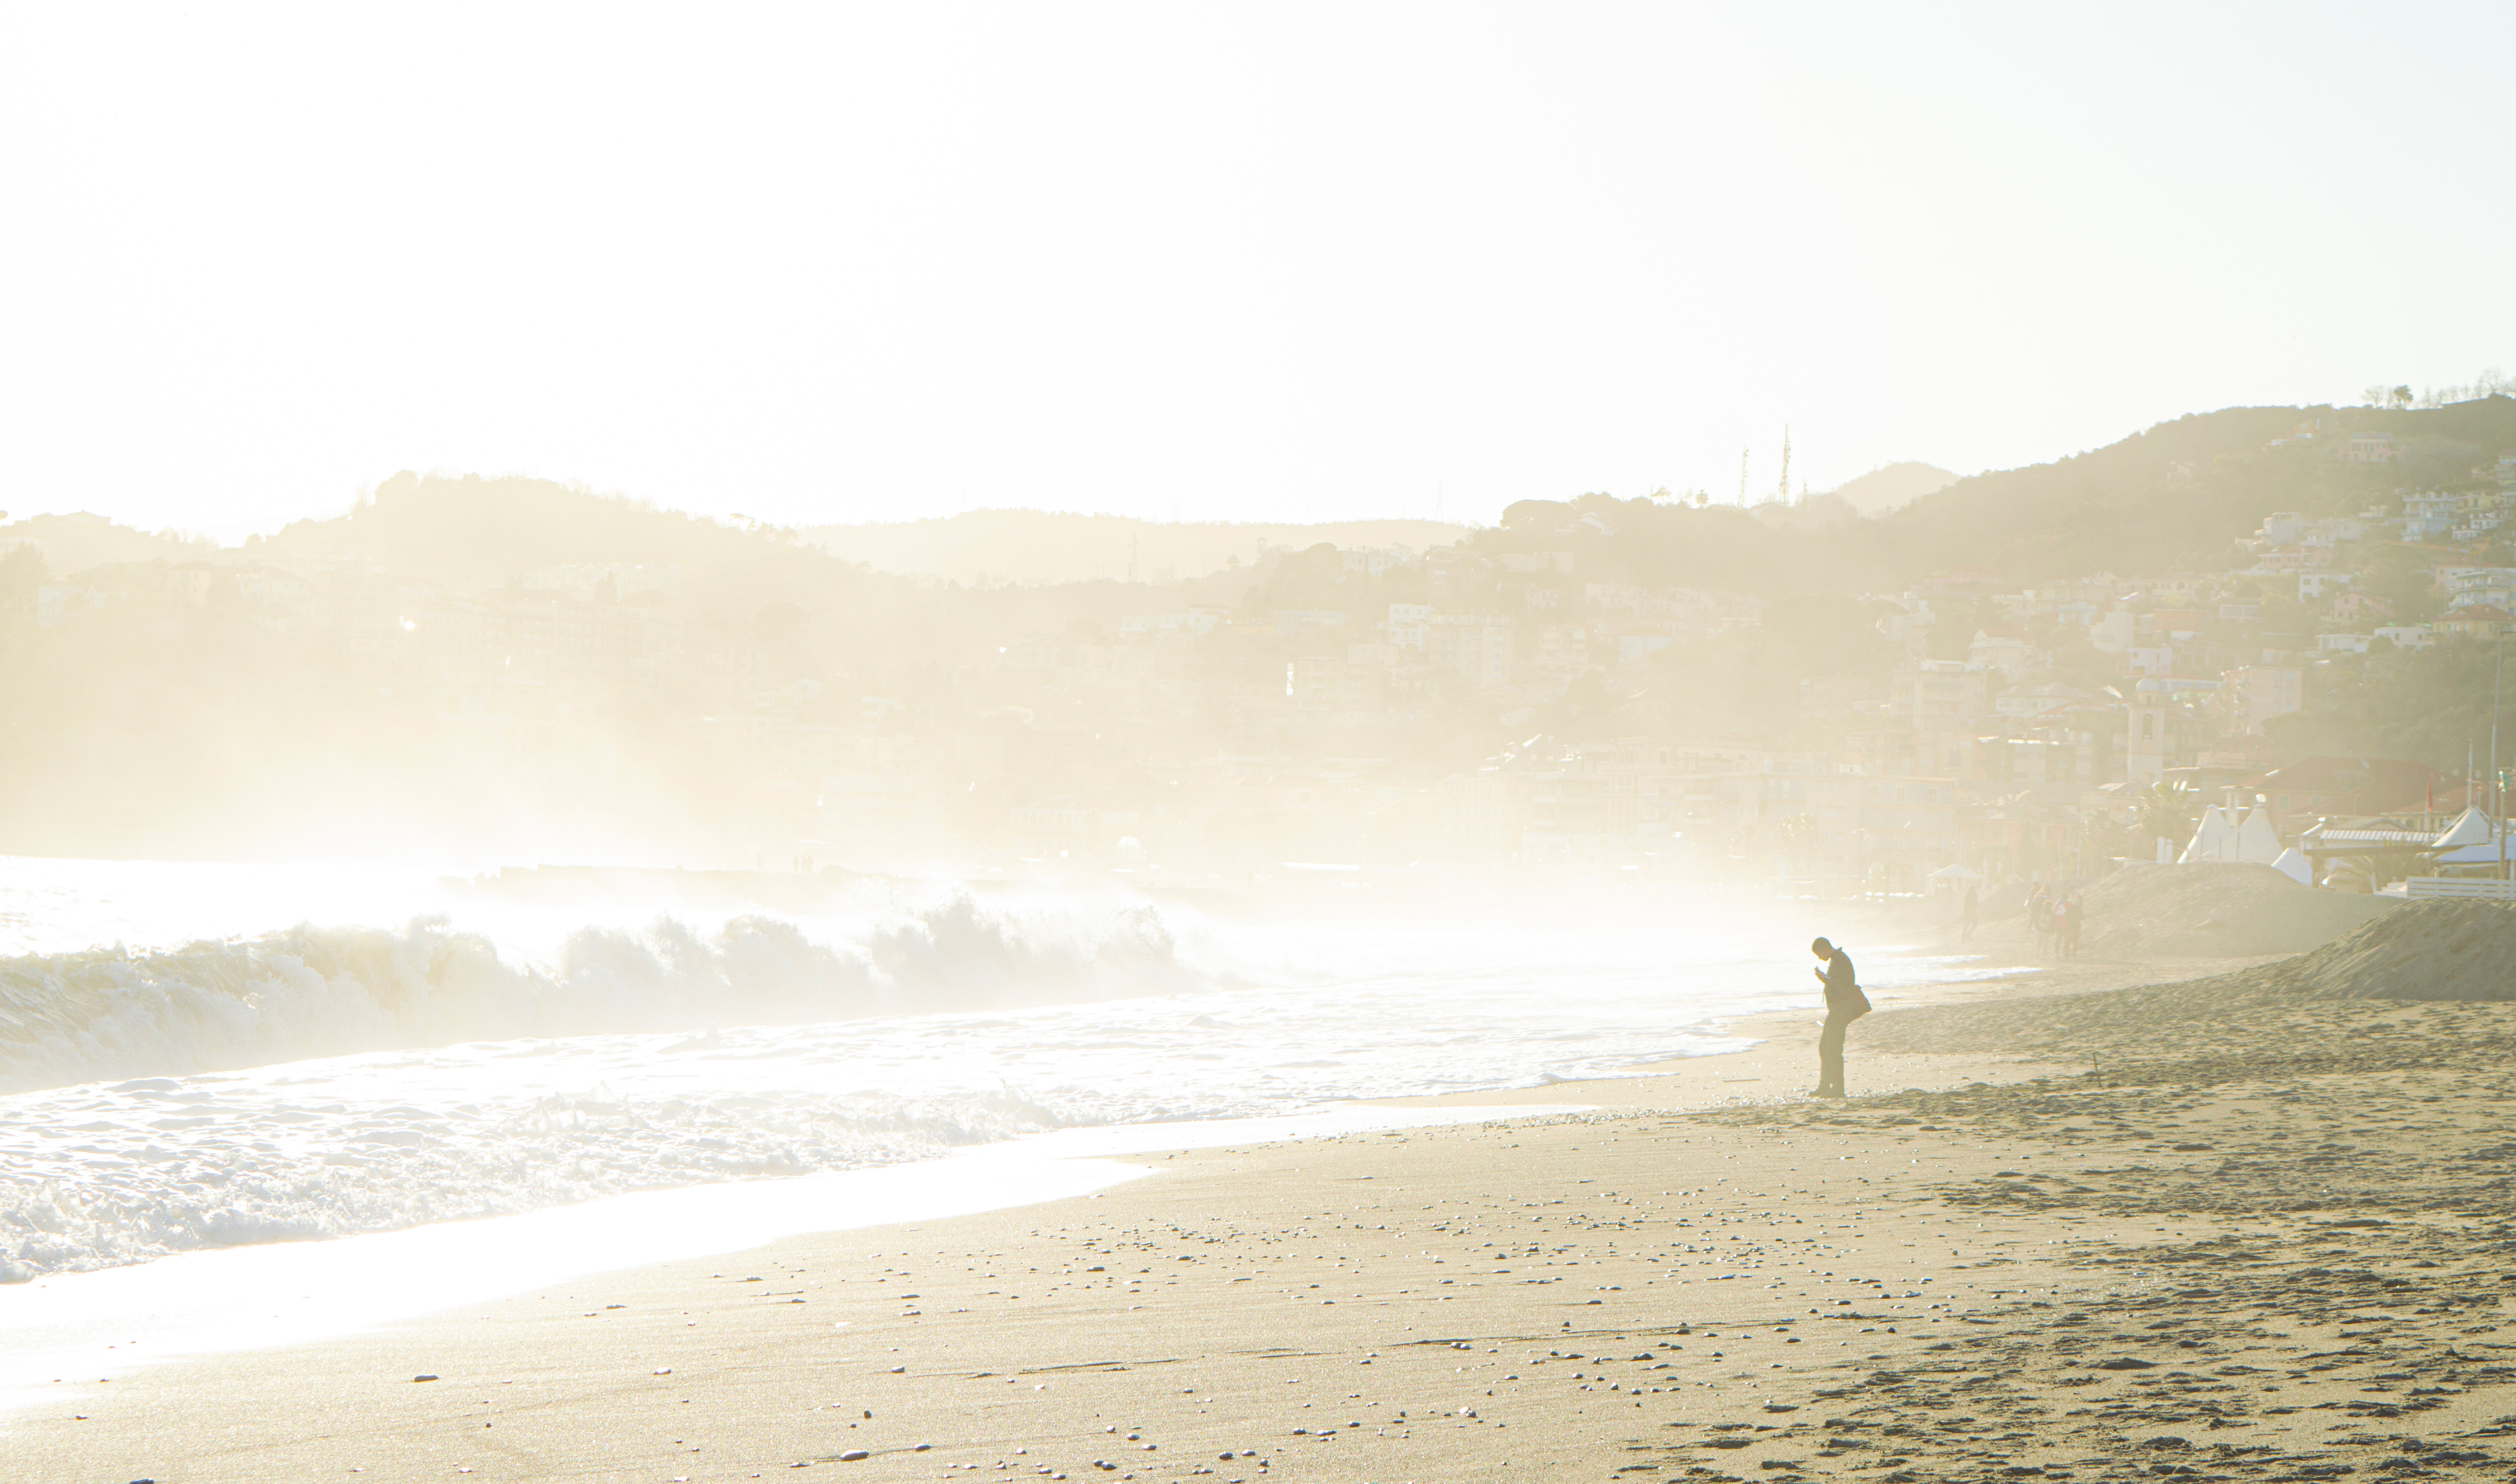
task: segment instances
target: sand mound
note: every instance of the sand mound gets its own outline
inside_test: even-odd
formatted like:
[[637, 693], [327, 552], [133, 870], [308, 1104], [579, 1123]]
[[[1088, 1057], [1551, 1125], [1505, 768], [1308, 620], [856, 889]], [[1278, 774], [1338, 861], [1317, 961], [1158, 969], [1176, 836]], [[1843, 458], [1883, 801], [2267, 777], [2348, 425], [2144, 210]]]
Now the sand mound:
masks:
[[2260, 977], [2268, 988], [2287, 999], [2359, 999], [2494, 1001], [2516, 1000], [2516, 911], [2501, 903], [2439, 900], [2406, 904], [2314, 952], [2234, 977]]
[[2317, 890], [2260, 864], [2205, 864], [2185, 866], [2135, 865], [2098, 881], [2083, 891], [2082, 952], [2091, 957], [2242, 957], [2299, 952], [2318, 947], [2398, 908], [2395, 899]]
[[2516, 912], [2503, 905], [2470, 901], [2427, 901], [2398, 906], [2335, 941], [2282, 962], [2200, 979], [2115, 991], [2030, 997], [2004, 1003], [1953, 1005], [1886, 1012], [1864, 1022], [1856, 1034], [1864, 1044], [1890, 1051], [1950, 1051], [2034, 1048], [2119, 1047], [2146, 1039], [2161, 1051], [2177, 1043], [2179, 1022], [2240, 1019], [2260, 1021], [2266, 1032], [2284, 1014], [2337, 1001], [2516, 1001]]

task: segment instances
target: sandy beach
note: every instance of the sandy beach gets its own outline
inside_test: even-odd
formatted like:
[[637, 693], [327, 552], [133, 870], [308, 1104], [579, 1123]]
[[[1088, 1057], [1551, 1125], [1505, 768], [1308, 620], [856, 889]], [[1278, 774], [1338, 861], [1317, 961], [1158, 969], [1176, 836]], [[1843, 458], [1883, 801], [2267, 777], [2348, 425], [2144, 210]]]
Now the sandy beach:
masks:
[[[780, 1477], [807, 1466], [860, 1479], [1460, 1480], [2509, 1477], [2516, 1461], [2516, 1330], [2497, 1340], [2501, 1295], [2516, 1291], [2507, 1168], [2516, 1007], [2340, 1001], [2272, 1015], [2246, 1001], [2099, 992], [2236, 969], [2222, 962], [2082, 966], [1934, 991], [1932, 1007], [1883, 1010], [1854, 1029], [1850, 1100], [1806, 1101], [1814, 1025], [1787, 1015], [1740, 1026], [1759, 1046], [1622, 1079], [1481, 1095], [1494, 1122], [1146, 1158], [1153, 1175], [1086, 1198], [938, 1222], [794, 1238], [749, 1253], [602, 1275], [334, 1341], [61, 1381], [59, 1398], [6, 1420], [10, 1479], [180, 1484], [333, 1478], [700, 1482]], [[1592, 1112], [1514, 1118], [1512, 1104], [1576, 1102]]]

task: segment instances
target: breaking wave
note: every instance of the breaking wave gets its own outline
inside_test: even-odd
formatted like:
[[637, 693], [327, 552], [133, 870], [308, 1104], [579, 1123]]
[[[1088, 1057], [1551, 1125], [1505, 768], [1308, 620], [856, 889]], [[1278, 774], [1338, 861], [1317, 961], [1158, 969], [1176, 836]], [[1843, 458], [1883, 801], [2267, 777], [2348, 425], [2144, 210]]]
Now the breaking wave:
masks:
[[851, 915], [589, 926], [601, 902], [466, 918], [514, 934], [495, 938], [426, 916], [398, 930], [301, 927], [225, 942], [33, 954], [0, 961], [0, 1283], [246, 1243], [329, 1238], [573, 1204], [604, 1196], [915, 1162], [1062, 1127], [1297, 1113], [1342, 1098], [1427, 1093], [1602, 1075], [1729, 1044], [1711, 1018], [1808, 993], [1803, 967], [1786, 952], [1748, 955], [1678, 923], [1621, 934], [1575, 927], [1237, 924], [1125, 897], [1069, 893], [1034, 897], [872, 895], [847, 904]]
[[186, 1075], [360, 1052], [519, 1039], [685, 1031], [735, 1025], [781, 1025], [1181, 992], [1212, 981], [1185, 963], [1159, 915], [1142, 906], [1027, 920], [960, 898], [856, 928], [845, 941], [818, 944], [793, 923], [748, 915], [705, 935], [668, 917], [643, 931], [586, 927], [567, 937], [552, 968], [508, 963], [486, 936], [454, 929], [444, 917], [421, 917], [401, 930], [302, 927], [250, 939], [134, 953], [117, 948], [0, 959], [0, 1095], [99, 1080]]

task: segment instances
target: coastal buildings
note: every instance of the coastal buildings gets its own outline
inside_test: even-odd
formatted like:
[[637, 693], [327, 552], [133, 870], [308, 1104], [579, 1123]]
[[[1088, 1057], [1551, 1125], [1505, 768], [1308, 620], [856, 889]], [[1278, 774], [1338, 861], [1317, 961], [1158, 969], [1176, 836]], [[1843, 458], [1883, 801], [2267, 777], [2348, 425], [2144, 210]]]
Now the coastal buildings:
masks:
[[[692, 840], [734, 859], [1197, 872], [1256, 870], [1283, 861], [1671, 871], [1789, 890], [1896, 890], [1954, 863], [1992, 877], [2082, 869], [2126, 852], [2131, 799], [2154, 785], [2226, 788], [2269, 773], [2354, 693], [2516, 627], [2516, 572], [2496, 525], [2508, 463], [2368, 505], [2285, 492], [2215, 569], [2062, 572], [2018, 581], [1959, 568], [1874, 593], [1793, 568], [1795, 526], [1773, 511], [1705, 517], [1782, 533], [1767, 570], [1735, 570], [1649, 532], [1650, 513], [1593, 521], [1567, 506], [1421, 554], [1382, 547], [1262, 549], [1255, 564], [1201, 581], [889, 592], [883, 602], [749, 593], [694, 564], [543, 551], [488, 572], [440, 565], [417, 575], [351, 549], [257, 548], [52, 570], [12, 599], [12, 643], [48, 646], [271, 642], [329, 676], [421, 769], [482, 783], [521, 811], [594, 809], [595, 782], [669, 804]], [[2327, 799], [2277, 813], [2293, 830], [2343, 807]]]

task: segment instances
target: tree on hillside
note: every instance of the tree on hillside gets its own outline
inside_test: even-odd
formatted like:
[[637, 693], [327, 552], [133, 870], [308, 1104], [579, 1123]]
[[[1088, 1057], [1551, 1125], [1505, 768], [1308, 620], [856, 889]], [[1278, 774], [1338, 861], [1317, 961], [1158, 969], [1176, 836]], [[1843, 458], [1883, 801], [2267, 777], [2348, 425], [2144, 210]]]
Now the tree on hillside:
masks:
[[[2355, 511], [2404, 481], [2466, 476], [2475, 453], [2516, 445], [2516, 398], [2497, 396], [2433, 409], [2237, 408], [2174, 420], [2099, 449], [2049, 464], [1967, 477], [1863, 526], [1860, 538], [1909, 578], [1972, 567], [2010, 583], [2106, 570], [2125, 575], [2211, 569], [2274, 509], [2327, 515]], [[2411, 446], [2411, 461], [2388, 465], [2352, 464], [2338, 455], [2341, 436], [2362, 430], [2382, 432]], [[2303, 413], [2324, 417], [2328, 430], [2304, 443], [2287, 439]]]
[[2158, 782], [2135, 795], [2134, 811], [2143, 845], [2154, 850], [2154, 841], [2164, 840], [2177, 845], [2190, 839], [2199, 818], [2194, 790], [2180, 782]]
[[[2490, 735], [2494, 674], [2500, 649], [2496, 642], [2456, 637], [2419, 650], [2332, 657], [2307, 669], [2303, 711], [2265, 722], [2280, 762], [2334, 754], [2409, 759], [2459, 775], [2469, 748], [2486, 747]], [[2516, 696], [2509, 696], [2510, 712], [2516, 712]]]
[[2391, 623], [2413, 624], [2428, 620], [2439, 608], [2439, 598], [2432, 573], [2430, 554], [2393, 543], [2381, 543], [2366, 551], [2357, 584], [2359, 590], [2387, 602]]

